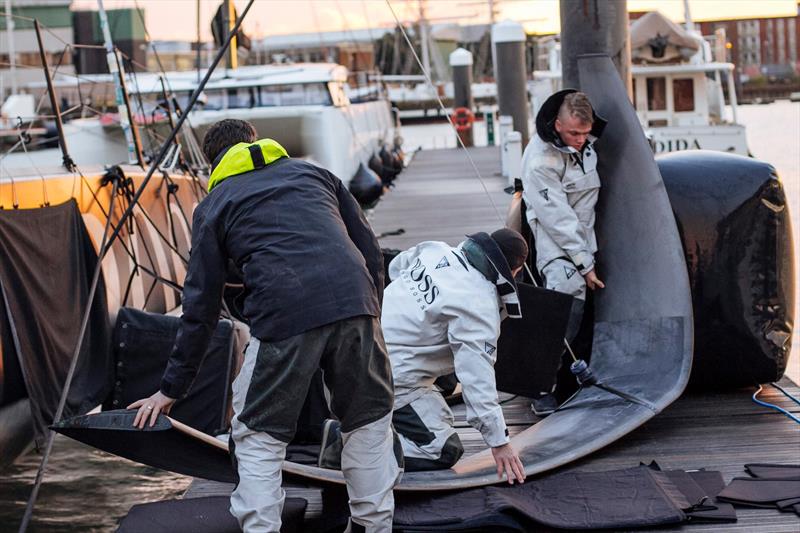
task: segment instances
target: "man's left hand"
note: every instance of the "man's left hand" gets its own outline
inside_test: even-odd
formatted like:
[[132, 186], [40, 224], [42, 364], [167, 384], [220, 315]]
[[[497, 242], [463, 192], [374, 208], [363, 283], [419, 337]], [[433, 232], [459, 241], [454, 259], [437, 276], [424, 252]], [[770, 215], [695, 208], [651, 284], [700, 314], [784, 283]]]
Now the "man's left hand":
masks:
[[160, 413], [168, 414], [172, 406], [176, 400], [165, 395], [160, 390], [148, 398], [142, 399], [132, 403], [126, 408], [131, 409], [139, 408], [134, 421], [133, 426], [143, 430], [149, 417], [150, 422], [148, 426], [153, 427]]
[[594, 269], [587, 273], [584, 277], [587, 286], [592, 290], [600, 289], [605, 288], [604, 284], [597, 276]]

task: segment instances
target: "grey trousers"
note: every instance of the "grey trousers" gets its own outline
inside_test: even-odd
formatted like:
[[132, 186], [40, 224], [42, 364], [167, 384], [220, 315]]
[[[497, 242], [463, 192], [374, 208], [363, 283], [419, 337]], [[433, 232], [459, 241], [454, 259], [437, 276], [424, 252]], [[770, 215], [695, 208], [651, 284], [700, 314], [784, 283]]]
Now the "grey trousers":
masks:
[[342, 469], [347, 485], [352, 522], [371, 532], [391, 532], [394, 504], [392, 490], [399, 478], [401, 471], [394, 453], [391, 414], [393, 402], [391, 371], [378, 320], [373, 317], [356, 317], [318, 328], [285, 340], [269, 343], [252, 339], [246, 351], [243, 366], [233, 385], [233, 403], [232, 436], [240, 481], [231, 496], [231, 511], [245, 532], [279, 532], [285, 494], [281, 486], [281, 469], [287, 445], [294, 433], [297, 419], [315, 369], [322, 366], [324, 379], [331, 393], [331, 409], [341, 421], [343, 442]]

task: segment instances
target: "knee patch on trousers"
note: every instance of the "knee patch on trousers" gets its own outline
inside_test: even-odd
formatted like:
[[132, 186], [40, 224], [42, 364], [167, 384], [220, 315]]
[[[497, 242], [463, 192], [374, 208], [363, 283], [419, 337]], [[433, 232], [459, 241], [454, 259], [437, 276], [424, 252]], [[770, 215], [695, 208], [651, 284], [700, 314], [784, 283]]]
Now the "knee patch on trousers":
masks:
[[436, 460], [410, 457], [405, 457], [405, 468], [406, 472], [422, 471], [441, 470], [449, 468], [456, 464], [465, 451], [457, 433], [453, 433], [446, 441], [442, 449], [440, 457]]
[[396, 431], [412, 442], [420, 446], [430, 444], [435, 438], [435, 434], [429, 430], [417, 412], [413, 409], [411, 404], [409, 404], [394, 410], [392, 419], [394, 427]]

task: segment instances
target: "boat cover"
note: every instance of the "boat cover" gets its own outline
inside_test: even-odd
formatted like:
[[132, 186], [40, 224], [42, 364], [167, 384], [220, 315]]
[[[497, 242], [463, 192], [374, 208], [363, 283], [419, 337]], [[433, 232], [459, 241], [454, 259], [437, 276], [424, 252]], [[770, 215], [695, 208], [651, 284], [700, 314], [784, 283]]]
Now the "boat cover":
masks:
[[676, 219], [683, 244], [692, 293], [695, 331], [694, 358], [690, 387], [712, 389], [733, 388], [779, 380], [784, 373], [791, 350], [795, 304], [795, 276], [791, 220], [785, 193], [773, 167], [762, 161], [728, 153], [692, 150], [660, 156], [657, 160]]
[[[103, 410], [123, 409], [135, 401], [148, 397], [158, 390], [179, 328], [180, 318], [123, 307], [119, 310], [113, 333], [113, 344], [115, 375], [113, 391], [103, 403]], [[227, 416], [230, 378], [236, 366], [233, 357], [234, 338], [233, 326], [230, 320], [219, 321], [202, 361], [198, 373], [188, 394], [177, 401], [169, 413], [171, 417], [208, 434], [214, 435], [225, 431], [229, 424]]]
[[[75, 200], [71, 199], [63, 204], [32, 209], [0, 210], [0, 310], [4, 359], [15, 353], [29, 399], [37, 443], [42, 444], [59, 402], [62, 389], [78, 339], [83, 312], [87, 305], [90, 287], [97, 261], [96, 254]], [[110, 331], [104, 284], [101, 276], [91, 308], [86, 333], [64, 411], [64, 418], [86, 412], [101, 403], [109, 390], [113, 371], [109, 347]], [[20, 377], [4, 376], [0, 367], [0, 389], [20, 387], [20, 383], [7, 381]]]
[[547, 476], [529, 481], [522, 485], [480, 488], [446, 495], [398, 498], [394, 518], [394, 525], [405, 531], [482, 531], [499, 527], [522, 532], [539, 530], [543, 526], [571, 530], [643, 527], [652, 527], [683, 522], [687, 519], [684, 511], [692, 507], [685, 496], [665, 473], [645, 466], [604, 472], [571, 472]]
[[745, 465], [746, 471], [752, 476], [756, 478], [775, 479], [783, 479], [800, 478], [800, 465], [770, 464], [755, 463]]
[[[159, 501], [134, 505], [120, 523], [116, 533], [172, 533], [177, 532], [208, 533], [240, 533], [241, 531], [236, 519], [230, 512], [230, 498], [226, 496], [211, 496], [206, 497]], [[285, 498], [281, 519], [281, 533], [300, 533], [304, 532], [303, 521], [307, 503], [304, 498]]]
[[517, 283], [518, 294], [523, 317], [516, 319], [507, 319], [503, 321], [498, 346], [497, 360], [495, 366], [496, 384], [499, 391], [530, 397], [537, 396], [541, 391], [549, 389], [555, 381], [559, 361], [564, 350], [563, 340], [566, 330], [573, 298], [569, 295], [523, 283]]
[[163, 415], [159, 415], [154, 426], [147, 426], [141, 430], [132, 426], [137, 410], [123, 410], [103, 411], [96, 414], [79, 416], [64, 420], [52, 426], [55, 431], [96, 448], [134, 461], [181, 474], [224, 482], [236, 483], [236, 477], [226, 443], [187, 427]]

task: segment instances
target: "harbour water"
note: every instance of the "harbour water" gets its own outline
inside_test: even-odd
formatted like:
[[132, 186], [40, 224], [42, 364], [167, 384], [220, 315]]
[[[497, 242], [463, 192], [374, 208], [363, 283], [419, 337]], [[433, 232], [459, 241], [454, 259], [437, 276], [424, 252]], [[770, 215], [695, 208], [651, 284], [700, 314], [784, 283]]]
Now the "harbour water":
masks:
[[[99, 532], [113, 531], [119, 519], [135, 504], [177, 497], [187, 488], [192, 479], [133, 463], [98, 451], [63, 437], [58, 436], [29, 531], [44, 532], [62, 532], [66, 531]], [[795, 232], [794, 237], [796, 264], [800, 265], [800, 145], [800, 103], [778, 101], [767, 105], [739, 107], [739, 120], [747, 126], [748, 142], [753, 155], [774, 165], [782, 179], [790, 204]], [[32, 452], [0, 475], [0, 532], [15, 531], [21, 518], [41, 456]], [[424, 149], [455, 147], [455, 139], [447, 124], [438, 124], [404, 126], [405, 149], [410, 150], [420, 146]], [[788, 375], [796, 382], [800, 382], [800, 328], [795, 324], [795, 345]], [[485, 131], [479, 122], [475, 134], [478, 144], [485, 144]], [[796, 309], [795, 316], [800, 318], [800, 309]], [[401, 175], [397, 187], [403, 187]]]

